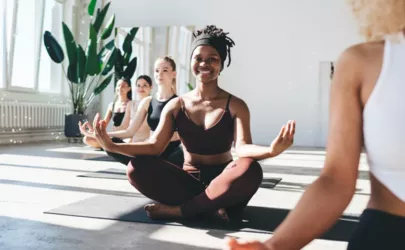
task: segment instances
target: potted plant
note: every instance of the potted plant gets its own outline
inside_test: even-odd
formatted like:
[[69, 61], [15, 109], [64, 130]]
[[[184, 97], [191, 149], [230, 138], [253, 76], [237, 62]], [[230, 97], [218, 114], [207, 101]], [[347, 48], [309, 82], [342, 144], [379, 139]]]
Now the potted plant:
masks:
[[110, 1], [102, 9], [98, 8], [95, 14], [95, 8], [97, 0], [90, 0], [87, 11], [91, 20], [89, 25], [88, 38], [84, 47], [77, 43], [69, 27], [62, 21], [62, 25], [65, 48], [68, 60], [67, 69], [64, 68], [63, 63], [65, 58], [65, 54], [59, 43], [49, 31], [45, 31], [43, 37], [44, 41], [44, 45], [50, 57], [55, 63], [60, 64], [69, 84], [70, 96], [73, 108], [73, 113], [65, 116], [65, 136], [69, 138], [81, 136], [78, 126], [78, 121], [86, 119], [85, 111], [96, 97], [108, 86], [115, 75], [115, 80], [118, 77], [132, 77], [135, 71], [137, 62], [136, 57], [130, 60], [132, 49], [132, 42], [138, 29], [134, 27], [125, 39], [125, 49], [123, 54], [119, 49], [115, 47], [114, 39], [108, 42], [101, 48], [100, 44], [103, 40], [107, 40], [111, 35], [114, 28], [115, 18], [113, 14], [102, 31], [102, 26], [110, 5]]

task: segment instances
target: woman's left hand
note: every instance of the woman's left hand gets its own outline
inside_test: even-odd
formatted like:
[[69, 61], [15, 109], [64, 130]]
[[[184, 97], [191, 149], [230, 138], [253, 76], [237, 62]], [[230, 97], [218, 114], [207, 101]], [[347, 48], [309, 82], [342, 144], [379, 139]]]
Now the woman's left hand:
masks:
[[272, 157], [276, 156], [280, 154], [292, 145], [294, 140], [295, 128], [296, 123], [295, 122], [290, 120], [286, 125], [282, 126], [282, 127], [279, 134], [273, 141], [270, 146], [270, 153]]
[[94, 132], [94, 136], [98, 142], [105, 151], [112, 151], [115, 145], [111, 139], [108, 135], [106, 129], [107, 125], [106, 121], [102, 120], [100, 120], [100, 116], [99, 113], [97, 113], [94, 119], [93, 124]]

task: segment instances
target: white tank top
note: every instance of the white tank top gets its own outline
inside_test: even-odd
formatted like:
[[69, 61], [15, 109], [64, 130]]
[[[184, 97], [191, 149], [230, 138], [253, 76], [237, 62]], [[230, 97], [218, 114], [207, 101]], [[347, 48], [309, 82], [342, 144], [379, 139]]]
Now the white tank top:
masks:
[[[144, 119], [144, 121], [141, 126], [134, 135], [132, 139], [132, 142], [137, 142], [146, 141], [150, 136], [150, 129], [147, 123], [147, 119]], [[135, 99], [132, 103], [130, 118], [130, 124], [134, 121], [140, 101], [136, 100]]]
[[383, 64], [380, 75], [363, 111], [363, 129], [366, 152], [371, 173], [396, 196], [400, 199], [405, 202], [405, 40], [403, 35], [397, 42], [390, 39], [385, 39], [385, 44], [383, 60]]

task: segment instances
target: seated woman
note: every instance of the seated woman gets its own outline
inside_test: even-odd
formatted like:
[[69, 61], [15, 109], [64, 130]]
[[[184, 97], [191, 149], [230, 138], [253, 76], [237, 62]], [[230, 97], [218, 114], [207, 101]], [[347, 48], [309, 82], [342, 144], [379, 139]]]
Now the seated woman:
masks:
[[[130, 183], [143, 194], [160, 203], [145, 205], [147, 215], [154, 219], [160, 219], [186, 217], [202, 215], [219, 215], [221, 219], [227, 220], [232, 216], [239, 215], [261, 184], [263, 175], [261, 167], [257, 161], [263, 159], [276, 156], [292, 145], [295, 128], [295, 122], [291, 121], [281, 129], [280, 133], [270, 146], [257, 146], [252, 143], [250, 127], [250, 116], [248, 108], [244, 101], [232, 95], [218, 86], [218, 76], [224, 67], [224, 63], [234, 43], [222, 30], [212, 26], [208, 26], [204, 29], [196, 32], [192, 48], [191, 64], [192, 72], [197, 81], [196, 89], [170, 101], [163, 110], [160, 122], [149, 142], [120, 144], [113, 143], [105, 130], [106, 122], [100, 120], [97, 114], [94, 122], [96, 139], [106, 150], [135, 157], [128, 165], [127, 173]], [[183, 144], [185, 162], [183, 169], [157, 157], [165, 148], [176, 130]], [[238, 159], [234, 161], [230, 150], [234, 142]]]
[[[113, 142], [118, 143], [123, 143], [117, 138], [127, 138], [137, 133], [144, 126], [148, 126], [148, 129], [153, 133], [156, 129], [159, 123], [161, 115], [163, 109], [170, 100], [177, 97], [175, 93], [176, 71], [176, 65], [173, 59], [167, 56], [156, 59], [155, 64], [154, 77], [158, 87], [156, 95], [144, 98], [139, 105], [135, 115], [130, 119], [133, 121], [128, 128], [118, 131], [108, 132], [108, 136], [113, 137]], [[167, 160], [176, 165], [181, 166], [183, 165], [184, 158], [177, 133], [174, 133], [169, 144], [160, 155], [160, 158]], [[126, 165], [128, 164], [133, 157], [128, 156], [118, 153], [106, 151], [107, 153], [118, 161]]]
[[[136, 81], [136, 92], [138, 97], [137, 100], [133, 100], [129, 110], [125, 115], [129, 115], [130, 123], [128, 127], [121, 130], [116, 130], [110, 133], [118, 132], [121, 131], [125, 131], [129, 128], [135, 124], [137, 111], [141, 103], [144, 99], [149, 97], [152, 89], [152, 81], [150, 77], [146, 75], [140, 75]], [[133, 133], [127, 137], [113, 137], [112, 140], [117, 143], [132, 142], [138, 142], [147, 140], [150, 136], [150, 130], [148, 125], [145, 120], [144, 122], [140, 124], [139, 128]]]
[[[104, 120], [106, 121], [107, 125], [112, 119], [113, 123], [113, 131], [118, 130], [124, 129], [128, 127], [130, 122], [130, 116], [125, 113], [130, 113], [130, 109], [132, 102], [131, 103], [132, 97], [131, 85], [128, 79], [120, 79], [117, 83], [115, 96], [113, 102], [109, 104]], [[95, 148], [102, 148], [91, 134], [84, 134], [83, 141], [85, 144]], [[88, 127], [88, 123], [85, 123], [84, 126], [89, 128], [90, 132], [92, 131], [92, 127]], [[80, 121], [79, 126], [81, 127], [83, 126]]]

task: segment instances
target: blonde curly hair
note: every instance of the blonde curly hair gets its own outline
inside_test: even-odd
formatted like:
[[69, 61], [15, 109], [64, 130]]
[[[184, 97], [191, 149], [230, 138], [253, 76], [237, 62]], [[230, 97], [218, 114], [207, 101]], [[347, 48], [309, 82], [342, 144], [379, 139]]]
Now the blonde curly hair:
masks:
[[365, 36], [367, 40], [377, 40], [381, 39], [386, 35], [393, 35], [403, 31], [405, 27], [405, 0], [346, 0], [352, 8], [354, 14], [360, 25], [360, 33]]

